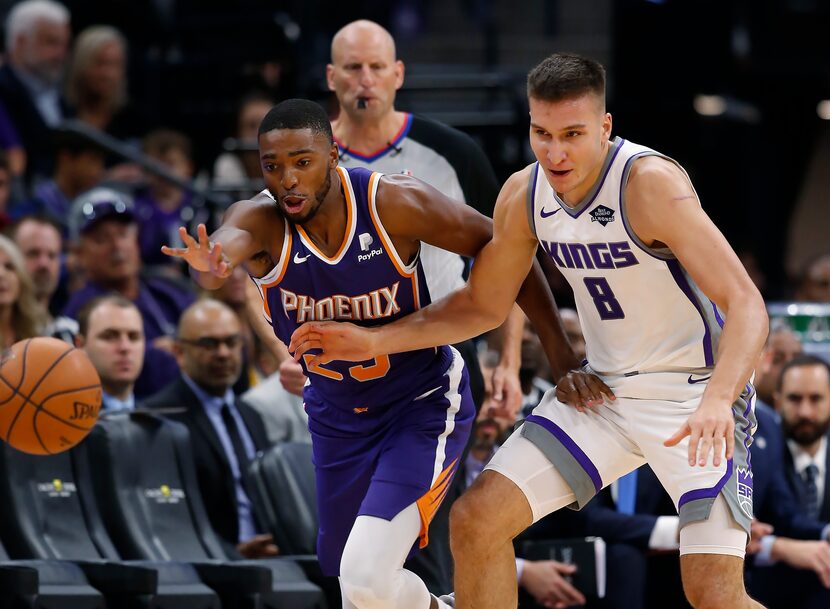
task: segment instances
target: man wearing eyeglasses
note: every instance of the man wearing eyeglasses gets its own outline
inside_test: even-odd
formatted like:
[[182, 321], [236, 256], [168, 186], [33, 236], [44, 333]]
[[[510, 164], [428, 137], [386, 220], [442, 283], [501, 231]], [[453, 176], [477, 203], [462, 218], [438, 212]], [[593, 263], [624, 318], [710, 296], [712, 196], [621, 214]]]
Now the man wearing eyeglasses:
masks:
[[240, 321], [231, 308], [216, 300], [204, 298], [185, 310], [180, 319], [174, 350], [181, 372], [178, 379], [141, 405], [149, 409], [179, 407], [185, 411], [168, 416], [188, 426], [200, 490], [212, 525], [228, 549], [248, 558], [271, 556], [279, 553], [270, 534], [263, 534], [254, 516], [250, 499], [246, 490], [245, 473], [248, 463], [258, 451], [269, 447], [263, 422], [255, 410], [235, 398], [232, 387], [240, 375], [242, 364], [242, 342]]

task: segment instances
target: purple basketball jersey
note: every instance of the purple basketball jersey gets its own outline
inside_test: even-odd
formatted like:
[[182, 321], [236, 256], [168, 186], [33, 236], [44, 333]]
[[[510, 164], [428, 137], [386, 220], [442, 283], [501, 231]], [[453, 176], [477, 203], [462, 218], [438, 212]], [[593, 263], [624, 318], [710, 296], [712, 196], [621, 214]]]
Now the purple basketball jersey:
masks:
[[[265, 314], [280, 339], [287, 345], [294, 330], [305, 322], [328, 320], [347, 321], [364, 326], [385, 325], [430, 303], [429, 294], [418, 257], [407, 265], [400, 259], [379, 218], [375, 198], [381, 174], [361, 168], [346, 169], [338, 167], [347, 205], [347, 224], [343, 242], [331, 259], [318, 249], [301, 226], [286, 222], [286, 233], [279, 263], [267, 276], [255, 280], [263, 297]], [[447, 357], [440, 358], [438, 349], [425, 349], [393, 354], [362, 362], [335, 361], [319, 366], [308, 367], [309, 353], [301, 362], [311, 383], [306, 387], [307, 409], [319, 401], [357, 414], [410, 401], [445, 372]]]

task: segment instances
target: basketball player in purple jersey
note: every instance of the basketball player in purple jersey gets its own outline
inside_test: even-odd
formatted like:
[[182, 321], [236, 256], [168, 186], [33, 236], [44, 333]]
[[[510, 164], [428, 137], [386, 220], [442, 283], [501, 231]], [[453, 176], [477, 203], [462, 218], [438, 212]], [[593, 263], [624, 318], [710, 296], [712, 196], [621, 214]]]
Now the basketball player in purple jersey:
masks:
[[[491, 239], [492, 222], [468, 206], [455, 202], [421, 181], [402, 175], [385, 176], [360, 168], [338, 168], [338, 153], [327, 117], [319, 105], [303, 100], [286, 100], [271, 110], [260, 127], [260, 152], [267, 190], [251, 200], [237, 203], [226, 212], [222, 226], [208, 239], [204, 226], [198, 228], [198, 241], [181, 231], [186, 248], [163, 250], [188, 261], [195, 279], [205, 288], [218, 288], [236, 264], [244, 264], [262, 293], [264, 312], [278, 337], [287, 344], [293, 332], [306, 321], [347, 320], [366, 326], [385, 324], [413, 312], [430, 302], [418, 256], [421, 241], [472, 257]], [[428, 525], [451, 481], [470, 430], [474, 412], [463, 362], [453, 348], [442, 346], [397, 353], [391, 344], [388, 351], [367, 361], [311, 365], [312, 352], [300, 360], [309, 378], [304, 393], [317, 475], [319, 520], [318, 555], [324, 573], [339, 576], [346, 609], [443, 609], [444, 601], [431, 597], [422, 581], [401, 566], [414, 546], [424, 546], [428, 539]], [[520, 301], [543, 339], [555, 371], [560, 376], [578, 366], [561, 327], [549, 289], [537, 266], [528, 278]], [[601, 400], [607, 389], [593, 376], [579, 372], [571, 374], [583, 389], [584, 403]]]
[[764, 302], [732, 249], [702, 209], [687, 173], [672, 159], [651, 149], [611, 135], [612, 118], [605, 108], [605, 70], [598, 62], [571, 54], [554, 54], [543, 61], [529, 73], [530, 144], [538, 161], [508, 178], [495, 206], [493, 239], [477, 256], [468, 284], [442, 301], [380, 328], [362, 328], [346, 323], [312, 322], [297, 329], [288, 350], [301, 358], [316, 349], [309, 365], [324, 365], [328, 359], [364, 359], [389, 348], [415, 349], [479, 334], [497, 323], [510, 308], [539, 244], [572, 286], [586, 341], [587, 364], [614, 392], [616, 399], [581, 412], [569, 407], [573, 386], [567, 377], [546, 394], [519, 430], [513, 433], [469, 490], [453, 506], [450, 529], [455, 568], [456, 605], [460, 609], [512, 609], [517, 605], [512, 538], [547, 513], [568, 506], [582, 507], [602, 488], [648, 461], [679, 510], [681, 569], [685, 595], [696, 609], [747, 609], [761, 606], [747, 596], [743, 583], [743, 562], [752, 515], [752, 475], [748, 448], [754, 425], [752, 373], [769, 327]]

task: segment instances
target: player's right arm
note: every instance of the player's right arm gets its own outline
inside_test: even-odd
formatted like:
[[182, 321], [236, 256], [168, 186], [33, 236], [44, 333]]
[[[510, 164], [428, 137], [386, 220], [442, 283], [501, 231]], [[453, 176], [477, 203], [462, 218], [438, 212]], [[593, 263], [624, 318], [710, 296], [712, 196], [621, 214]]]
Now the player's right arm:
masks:
[[[191, 277], [203, 288], [212, 290], [219, 288], [237, 265], [246, 263], [259, 253], [278, 252], [282, 244], [282, 230], [274, 230], [280, 239], [273, 239], [274, 244], [269, 244], [266, 237], [270, 232], [274, 223], [273, 203], [263, 196], [235, 203], [225, 212], [222, 224], [214, 233], [208, 236], [205, 224], [198, 225], [196, 238], [189, 235], [184, 227], [180, 227], [178, 231], [185, 247], [180, 248], [162, 247], [162, 252], [170, 256], [182, 258], [189, 264]], [[275, 249], [269, 251], [269, 245]]]

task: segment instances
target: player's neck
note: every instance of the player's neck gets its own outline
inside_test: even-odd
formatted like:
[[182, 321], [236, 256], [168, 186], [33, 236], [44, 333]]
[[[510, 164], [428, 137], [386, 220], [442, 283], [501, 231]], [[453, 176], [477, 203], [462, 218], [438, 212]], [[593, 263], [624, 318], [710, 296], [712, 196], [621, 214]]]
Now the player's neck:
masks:
[[355, 120], [347, 113], [341, 110], [340, 116], [332, 124], [334, 134], [340, 144], [348, 149], [363, 155], [369, 155], [389, 146], [403, 126], [406, 120], [406, 113], [392, 110], [378, 120]]

